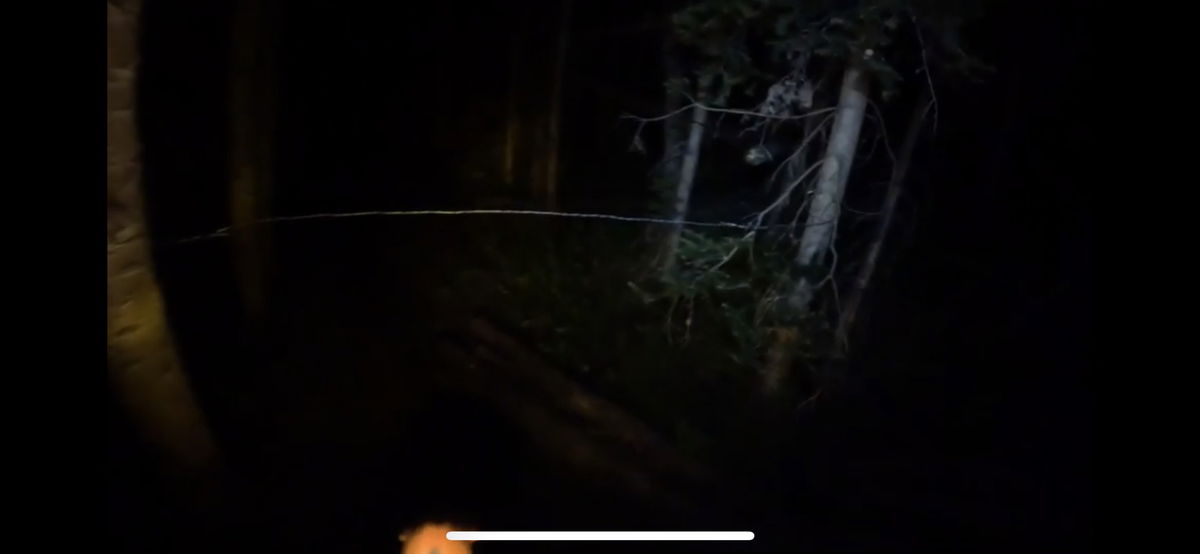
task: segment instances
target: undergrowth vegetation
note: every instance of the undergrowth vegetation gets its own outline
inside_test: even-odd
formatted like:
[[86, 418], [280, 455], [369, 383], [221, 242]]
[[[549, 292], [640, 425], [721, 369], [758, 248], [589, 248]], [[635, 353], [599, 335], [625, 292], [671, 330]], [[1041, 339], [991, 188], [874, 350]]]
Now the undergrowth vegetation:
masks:
[[[558, 220], [550, 222], [505, 224], [505, 233], [483, 237], [479, 262], [460, 274], [453, 286], [456, 298], [517, 328], [543, 353], [575, 378], [632, 410], [691, 454], [711, 459], [739, 451], [730, 444], [758, 440], [748, 428], [764, 406], [756, 387], [772, 326], [781, 324], [774, 309], [791, 283], [784, 250], [739, 231], [685, 232], [675, 272], [665, 277], [653, 270], [653, 241], [642, 226], [590, 221]], [[801, 341], [796, 356], [798, 365], [812, 365], [815, 341]], [[781, 406], [812, 392], [800, 385], [780, 400]]]

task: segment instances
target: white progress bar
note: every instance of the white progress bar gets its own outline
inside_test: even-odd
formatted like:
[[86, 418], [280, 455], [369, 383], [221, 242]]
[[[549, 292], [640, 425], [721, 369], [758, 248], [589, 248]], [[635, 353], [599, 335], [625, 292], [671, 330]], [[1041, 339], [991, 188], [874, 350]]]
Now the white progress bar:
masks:
[[448, 531], [445, 538], [454, 541], [750, 541], [754, 539], [754, 533], [749, 531]]

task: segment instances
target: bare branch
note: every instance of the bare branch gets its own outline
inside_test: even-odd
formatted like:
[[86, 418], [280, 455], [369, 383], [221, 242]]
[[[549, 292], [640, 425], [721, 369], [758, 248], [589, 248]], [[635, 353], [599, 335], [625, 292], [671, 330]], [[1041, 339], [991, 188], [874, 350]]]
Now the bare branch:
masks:
[[792, 154], [776, 167], [768, 179], [768, 184], [773, 183], [779, 172], [785, 167], [797, 156], [804, 152], [811, 140], [817, 136], [828, 122], [832, 120], [833, 115], [827, 115], [813, 130], [812, 132], [803, 139], [801, 143]]
[[896, 162], [896, 158], [889, 140], [885, 122], [881, 111], [877, 104], [874, 101], [868, 100], [869, 105], [874, 109], [879, 125], [885, 148], [894, 168]]
[[648, 117], [639, 116], [632, 114], [625, 114], [619, 117], [623, 119], [631, 119], [643, 122], [653, 122], [665, 120], [680, 114], [694, 107], [698, 107], [709, 112], [725, 114], [734, 114], [774, 120], [799, 120], [836, 111], [836, 107], [825, 108], [816, 110], [812, 110], [800, 115], [781, 116], [762, 114], [749, 110], [729, 108], [722, 108], [705, 105], [685, 94], [693, 103], [663, 115]]
[[723, 258], [720, 262], [716, 264], [712, 267], [707, 270], [705, 274], [706, 276], [714, 271], [718, 269], [728, 262], [736, 253], [739, 250], [740, 246], [734, 246]]
[[752, 110], [729, 108], [722, 108], [705, 105], [686, 93], [682, 93], [692, 102], [692, 106], [698, 106], [702, 109], [712, 112], [735, 114], [765, 119], [782, 120], [797, 120], [815, 116], [836, 111], [836, 107], [825, 108], [816, 110], [811, 110], [803, 114], [783, 116], [784, 115], [770, 115], [757, 112]]
[[795, 409], [798, 411], [802, 409], [806, 406], [816, 401], [822, 393], [822, 389], [818, 389], [814, 394], [804, 401], [798, 405]]
[[833, 294], [834, 308], [836, 320], [840, 320], [842, 311], [839, 290], [837, 285], [837, 281], [835, 276], [839, 259], [838, 252], [836, 248], [836, 227], [834, 233], [830, 241], [829, 250], [832, 255], [832, 260], [830, 268], [826, 276], [814, 287], [814, 291], [819, 290], [823, 287], [826, 282], [830, 283]]
[[758, 213], [754, 220], [754, 224], [750, 226], [753, 230], [759, 228], [767, 213], [779, 206], [791, 193], [800, 184], [817, 168], [823, 164], [826, 160], [821, 160], [811, 166], [791, 183], [774, 201], [763, 210]]
[[882, 137], [880, 134], [876, 134], [871, 142], [871, 147], [865, 154], [860, 151], [858, 155], [860, 159], [869, 160], [873, 159], [874, 155], [879, 143], [882, 142]]
[[641, 133], [647, 121], [639, 121], [637, 128], [635, 130], [631, 139], [630, 151], [636, 151], [644, 154], [645, 150], [641, 142]]
[[834, 275], [835, 274], [838, 262], [838, 255], [837, 250], [834, 244], [836, 240], [836, 235], [830, 241], [829, 250], [832, 254], [833, 259], [829, 270], [824, 278], [814, 286], [814, 290], [819, 290], [827, 282], [833, 281]]
[[865, 217], [874, 217], [879, 215], [883, 213], [883, 211], [879, 210], [871, 212], [866, 211], [858, 210], [852, 207], [843, 199], [842, 208], [846, 211], [852, 214]]
[[930, 94], [934, 117], [932, 128], [932, 132], [936, 135], [939, 111], [934, 84], [933, 85], [930, 69], [928, 63], [925, 44], [919, 23], [911, 8], [909, 8], [909, 14], [912, 22], [920, 45], [923, 68], [922, 70], [926, 78]]
[[790, 234], [794, 233], [797, 226], [799, 217], [804, 212], [811, 200], [811, 195], [806, 195], [800, 205], [796, 210], [792, 219], [788, 226]]
[[625, 114], [619, 117], [622, 119], [632, 119], [644, 122], [653, 122], [665, 120], [687, 111], [697, 104], [693, 103], [682, 107], [664, 115], [649, 117], [644, 117], [631, 114]]

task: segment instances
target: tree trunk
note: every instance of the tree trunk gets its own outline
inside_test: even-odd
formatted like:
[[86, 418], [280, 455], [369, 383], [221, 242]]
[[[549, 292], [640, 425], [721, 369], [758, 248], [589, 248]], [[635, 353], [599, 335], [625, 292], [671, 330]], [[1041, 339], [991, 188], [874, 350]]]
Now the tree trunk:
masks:
[[572, 0], [563, 0], [563, 4], [558, 39], [550, 104], [547, 141], [545, 199], [547, 208], [552, 210], [557, 208], [558, 202], [560, 138], [563, 80], [564, 80], [566, 53], [569, 36]]
[[866, 74], [858, 64], [852, 62], [845, 71], [836, 115], [824, 158], [813, 195], [795, 263], [801, 270], [801, 276], [789, 296], [789, 309], [802, 315], [807, 313], [814, 294], [817, 282], [813, 275], [813, 267], [822, 263], [824, 253], [832, 244], [836, 234], [841, 202], [852, 166], [868, 99], [868, 83]]
[[768, 395], [774, 395], [781, 389], [792, 365], [795, 352], [796, 344], [800, 338], [799, 331], [796, 326], [782, 326], [769, 329], [768, 334], [772, 342], [767, 352], [762, 379], [762, 389]]
[[507, 104], [507, 118], [503, 165], [504, 184], [510, 188], [515, 182], [515, 174], [516, 152], [520, 125], [520, 116], [518, 108], [519, 82], [519, 75], [518, 70], [520, 59], [520, 52], [519, 45], [520, 35], [514, 33], [510, 39], [510, 77]]
[[268, 216], [269, 197], [273, 172], [274, 119], [271, 39], [267, 29], [270, 17], [266, 12], [268, 0], [248, 0], [234, 4], [231, 88], [231, 154], [230, 197], [231, 235], [235, 269], [247, 321], [253, 326], [261, 324], [265, 315], [267, 300], [267, 281], [270, 240], [267, 227], [256, 223]]
[[683, 227], [682, 223], [687, 216], [689, 199], [694, 182], [700, 156], [703, 137], [708, 111], [699, 106], [692, 108], [692, 118], [687, 145], [682, 162], [679, 180], [672, 209], [672, 217], [673, 223], [668, 230], [663, 253], [662, 270], [664, 275], [673, 270]]
[[863, 298], [872, 278], [883, 245], [887, 237], [893, 218], [896, 206], [925, 116], [931, 105], [928, 92], [919, 98], [915, 107], [893, 169], [882, 210], [882, 217], [863, 264], [854, 283], [853, 288], [841, 313], [836, 332], [836, 351], [838, 355], [844, 355], [848, 346], [848, 338]]
[[[810, 205], [795, 264], [801, 269], [800, 278], [788, 297], [787, 308], [797, 320], [809, 314], [809, 307], [819, 281], [814, 278], [813, 267], [820, 263], [822, 255], [834, 240], [840, 209], [840, 205], [854, 157], [868, 98], [868, 86], [867, 77], [860, 66], [852, 63], [845, 71], [833, 127]], [[794, 332], [779, 330], [771, 345], [763, 373], [763, 392], [770, 397], [776, 395], [789, 376], [791, 355], [796, 336]]]
[[109, 0], [107, 8], [107, 116], [108, 120], [107, 173], [108, 220], [107, 225], [107, 351], [109, 379], [122, 404], [152, 444], [162, 451], [174, 468], [189, 476], [214, 468], [218, 451], [180, 363], [166, 319], [163, 299], [154, 274], [143, 204], [139, 139], [135, 119], [138, 29], [141, 2], [137, 0]]

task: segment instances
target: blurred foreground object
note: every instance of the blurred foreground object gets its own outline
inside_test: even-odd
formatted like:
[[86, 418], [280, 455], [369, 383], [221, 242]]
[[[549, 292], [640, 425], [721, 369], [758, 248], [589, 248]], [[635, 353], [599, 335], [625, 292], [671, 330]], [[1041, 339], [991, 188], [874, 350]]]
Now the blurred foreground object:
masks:
[[415, 529], [401, 534], [399, 538], [404, 544], [401, 554], [471, 554], [471, 541], [452, 541], [446, 538], [446, 533], [456, 529], [447, 523], [425, 523]]
[[107, 344], [108, 375], [112, 389], [148, 441], [163, 453], [173, 471], [189, 477], [214, 467], [218, 452], [179, 360], [165, 316], [163, 299], [154, 274], [143, 208], [140, 149], [136, 124], [135, 95], [138, 61], [138, 28], [141, 4], [140, 0], [110, 0], [107, 5]]

